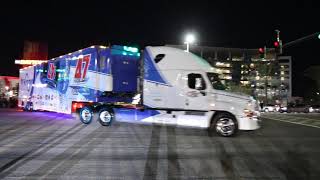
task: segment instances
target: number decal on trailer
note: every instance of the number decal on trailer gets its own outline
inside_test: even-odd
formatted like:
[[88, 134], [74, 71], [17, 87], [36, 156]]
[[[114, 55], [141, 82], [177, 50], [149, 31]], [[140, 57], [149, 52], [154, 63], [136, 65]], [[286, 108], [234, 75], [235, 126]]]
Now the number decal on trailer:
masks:
[[77, 62], [76, 68], [75, 75], [74, 77], [75, 81], [80, 82], [82, 82], [86, 80], [86, 76], [90, 61], [91, 54], [90, 56], [90, 54], [88, 55], [84, 55], [83, 58], [79, 58]]
[[54, 80], [56, 75], [55, 70], [56, 72], [56, 68], [54, 64], [55, 63], [49, 63], [48, 74], [47, 73], [47, 78], [51, 80]]

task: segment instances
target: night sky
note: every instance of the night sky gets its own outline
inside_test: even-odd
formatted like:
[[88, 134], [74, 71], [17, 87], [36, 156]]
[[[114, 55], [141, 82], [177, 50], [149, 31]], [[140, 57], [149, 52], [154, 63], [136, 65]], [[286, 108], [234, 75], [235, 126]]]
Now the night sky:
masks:
[[[138, 45], [142, 48], [148, 45], [183, 44], [183, 35], [187, 32], [192, 31], [196, 33], [199, 45], [247, 48], [271, 47], [275, 37], [274, 29], [279, 29], [284, 44], [301, 37], [320, 31], [320, 5], [314, 1], [230, 1], [226, 0], [220, 1], [153, 1], [77, 1], [67, 4], [63, 1], [57, 1], [49, 3], [45, 1], [23, 1], [7, 3], [2, 2], [0, 9], [0, 18], [1, 26], [0, 33], [1, 45], [0, 56], [1, 60], [0, 75], [18, 75], [18, 68], [14, 63], [14, 59], [21, 59], [24, 40], [35, 40], [47, 42], [49, 49], [49, 57], [51, 58], [96, 44], [101, 45], [113, 44]], [[294, 95], [300, 95], [304, 92], [301, 86], [306, 81], [302, 71], [313, 65], [320, 65], [319, 51], [320, 47], [320, 41], [315, 38], [284, 50], [285, 55], [293, 55]]]

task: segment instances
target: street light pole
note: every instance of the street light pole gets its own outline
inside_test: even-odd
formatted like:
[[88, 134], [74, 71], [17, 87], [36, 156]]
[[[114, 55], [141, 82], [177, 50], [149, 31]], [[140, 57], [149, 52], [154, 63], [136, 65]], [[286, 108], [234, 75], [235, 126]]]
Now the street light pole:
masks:
[[187, 46], [186, 51], [187, 52], [189, 52], [189, 42], [185, 42], [186, 46]]
[[192, 34], [187, 34], [185, 38], [185, 42], [184, 42], [187, 46], [186, 52], [189, 52], [190, 44], [192, 44], [195, 40], [195, 36]]

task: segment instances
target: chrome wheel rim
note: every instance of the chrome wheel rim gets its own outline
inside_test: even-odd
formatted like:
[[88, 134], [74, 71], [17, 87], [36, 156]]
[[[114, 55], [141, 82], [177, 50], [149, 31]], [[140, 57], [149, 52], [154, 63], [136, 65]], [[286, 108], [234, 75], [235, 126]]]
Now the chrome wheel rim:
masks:
[[108, 111], [102, 111], [99, 116], [101, 121], [105, 123], [107, 123], [111, 122], [112, 116]]
[[232, 135], [235, 129], [235, 125], [234, 121], [230, 118], [221, 118], [217, 121], [216, 126], [216, 131], [221, 134], [225, 136], [229, 136]]
[[89, 122], [91, 120], [92, 116], [92, 115], [89, 109], [84, 109], [83, 111], [82, 109], [81, 115], [82, 119], [86, 122]]

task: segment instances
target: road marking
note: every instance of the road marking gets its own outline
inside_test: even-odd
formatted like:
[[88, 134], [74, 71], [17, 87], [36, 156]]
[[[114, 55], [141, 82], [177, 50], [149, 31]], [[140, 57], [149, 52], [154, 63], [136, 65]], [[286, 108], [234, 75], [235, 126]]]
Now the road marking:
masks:
[[318, 119], [309, 118], [309, 117], [298, 116], [288, 115], [290, 117], [296, 117], [305, 119], [316, 120], [317, 122]]
[[317, 126], [306, 124], [295, 122], [283, 120], [275, 119], [268, 117], [263, 117], [263, 118], [272, 120], [285, 122], [295, 124], [307, 126], [316, 128], [320, 128], [319, 126]]

